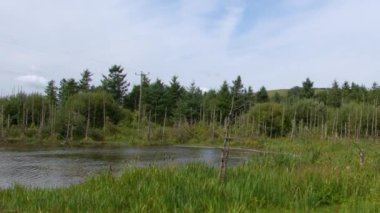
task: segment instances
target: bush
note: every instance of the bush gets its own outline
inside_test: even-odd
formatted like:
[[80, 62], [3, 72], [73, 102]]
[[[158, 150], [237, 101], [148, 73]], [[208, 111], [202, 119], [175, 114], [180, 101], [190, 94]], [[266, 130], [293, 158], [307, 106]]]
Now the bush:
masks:
[[90, 138], [95, 141], [104, 141], [105, 139], [104, 131], [99, 129], [89, 129], [88, 136]]
[[261, 104], [256, 104], [251, 110], [249, 114], [252, 119], [259, 125], [259, 129], [260, 133], [266, 133], [267, 136], [284, 136], [290, 129], [290, 118], [283, 113], [285, 108], [282, 104], [274, 103], [265, 103]]

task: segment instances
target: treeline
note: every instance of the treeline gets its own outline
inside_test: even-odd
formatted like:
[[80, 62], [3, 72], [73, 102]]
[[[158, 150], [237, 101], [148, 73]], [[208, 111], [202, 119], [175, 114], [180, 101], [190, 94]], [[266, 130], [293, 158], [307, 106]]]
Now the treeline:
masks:
[[181, 85], [175, 75], [167, 85], [159, 79], [152, 81], [145, 75], [141, 73], [141, 84], [130, 88], [126, 73], [121, 66], [113, 65], [103, 77], [100, 85], [92, 85], [92, 73], [88, 70], [83, 71], [80, 79], [62, 79], [58, 84], [51, 80], [46, 87], [45, 94], [28, 94], [21, 92], [0, 99], [1, 115], [1, 140], [10, 141], [19, 138], [30, 138], [56, 140], [105, 140], [108, 136], [132, 139], [133, 137], [151, 140], [170, 140], [185, 142], [192, 139], [201, 140], [216, 140], [221, 138], [224, 121], [230, 113], [233, 119], [232, 131], [236, 138], [249, 139], [259, 137], [295, 137], [301, 135], [310, 135], [324, 138], [333, 137], [342, 137], [353, 138], [370, 137], [377, 138], [379, 134], [379, 103], [380, 87], [376, 84], [369, 88], [352, 83], [345, 82], [341, 85], [334, 80], [331, 88], [315, 89], [311, 80], [306, 78], [301, 87], [293, 87], [284, 94], [276, 93], [269, 95], [265, 87], [256, 92], [250, 87], [245, 87], [240, 76], [230, 83], [224, 81], [217, 90], [203, 91], [193, 83], [188, 86]]

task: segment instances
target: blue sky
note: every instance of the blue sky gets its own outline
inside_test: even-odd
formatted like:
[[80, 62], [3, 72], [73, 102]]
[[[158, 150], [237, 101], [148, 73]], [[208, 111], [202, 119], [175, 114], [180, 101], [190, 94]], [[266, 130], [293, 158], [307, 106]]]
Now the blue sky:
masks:
[[139, 0], [59, 0], [55, 1], [39, 0], [22, 0], [0, 1], [0, 55], [1, 93], [6, 94], [20, 87], [28, 91], [42, 91], [48, 80], [52, 79], [58, 82], [63, 78], [73, 77], [79, 79], [81, 71], [87, 68], [94, 73], [94, 83], [99, 83], [102, 75], [107, 73], [107, 69], [114, 64], [121, 64], [128, 73], [128, 80], [135, 84], [139, 80], [135, 73], [140, 71], [149, 72], [151, 79], [159, 78], [168, 83], [172, 75], [177, 75], [183, 84], [188, 85], [193, 81], [201, 88], [218, 88], [224, 79], [230, 82], [241, 74], [245, 86], [252, 86], [255, 90], [264, 85], [269, 89], [288, 88], [300, 84], [305, 78], [310, 77], [317, 87], [328, 87], [334, 79], [343, 82], [344, 80], [353, 81], [370, 87], [374, 81], [380, 81], [380, 12], [380, 1], [372, 0], [203, 0], [163, 0], [159, 1]]

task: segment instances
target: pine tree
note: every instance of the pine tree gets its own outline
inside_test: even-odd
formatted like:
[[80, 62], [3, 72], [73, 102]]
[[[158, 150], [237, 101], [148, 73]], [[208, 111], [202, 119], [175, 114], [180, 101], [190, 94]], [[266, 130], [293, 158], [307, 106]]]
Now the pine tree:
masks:
[[[125, 107], [132, 110], [138, 110], [139, 105], [140, 91], [140, 85], [134, 85], [130, 93], [125, 96], [124, 99], [123, 103], [124, 107]], [[150, 83], [150, 79], [145, 75], [143, 75], [142, 78], [143, 89], [142, 90], [142, 104], [144, 105], [146, 102], [147, 96], [146, 98], [146, 93], [149, 87]]]
[[240, 108], [238, 109], [244, 108], [244, 91], [244, 87], [242, 83], [241, 77], [239, 76], [238, 75], [237, 79], [232, 82], [231, 93], [234, 99], [234, 101], [235, 109]]
[[303, 82], [302, 93], [302, 97], [305, 98], [309, 99], [314, 97], [314, 93], [315, 93], [313, 86], [314, 83], [308, 78]]
[[177, 117], [179, 117], [184, 116], [192, 125], [199, 118], [202, 102], [202, 92], [199, 87], [196, 86], [194, 82], [192, 82], [188, 90], [181, 99], [178, 104], [177, 113]]
[[146, 98], [146, 103], [148, 107], [146, 110], [151, 111], [155, 121], [162, 122], [164, 118], [165, 110], [166, 109], [164, 97], [165, 91], [165, 86], [161, 80], [157, 79], [154, 83], [150, 85], [147, 91], [145, 96]]
[[328, 105], [335, 107], [340, 107], [341, 105], [342, 95], [341, 90], [337, 81], [335, 80], [332, 85], [332, 87], [328, 92]]
[[303, 89], [301, 87], [297, 86], [295, 86], [288, 90], [287, 96], [290, 101], [293, 101], [298, 100], [302, 97]]
[[173, 76], [171, 80], [170, 84], [166, 90], [165, 95], [165, 105], [167, 108], [167, 113], [169, 117], [173, 116], [176, 109], [178, 105], [179, 100], [181, 99], [184, 93], [185, 92], [183, 87], [182, 87], [178, 81], [178, 77], [177, 76]]
[[253, 105], [255, 97], [254, 94], [253, 90], [251, 86], [250, 87], [249, 85], [248, 90], [245, 94], [245, 105], [247, 110]]
[[59, 95], [58, 93], [60, 104], [63, 105], [68, 99], [68, 98], [72, 96], [78, 92], [78, 86], [76, 81], [72, 78], [71, 78], [67, 80], [66, 79], [62, 79], [60, 82]]
[[101, 81], [103, 89], [108, 92], [113, 96], [114, 100], [121, 104], [122, 103], [127, 91], [128, 85], [129, 87], [129, 82], [126, 81], [126, 74], [123, 74], [124, 69], [120, 66], [116, 65], [114, 65], [109, 69], [109, 73], [107, 77], [103, 75], [103, 80]]
[[259, 91], [256, 94], [256, 98], [257, 102], [262, 103], [267, 102], [269, 101], [269, 97], [266, 89], [263, 85], [263, 87], [261, 87]]
[[52, 80], [50, 82], [49, 80], [47, 87], [45, 89], [45, 93], [50, 104], [55, 105], [56, 105], [58, 100], [57, 95], [57, 89], [59, 89], [55, 86], [55, 82], [56, 81]]
[[90, 90], [90, 83], [92, 80], [92, 78], [91, 78], [93, 74], [87, 69], [85, 70], [81, 73], [81, 75], [82, 77], [80, 81], [79, 80], [79, 84], [78, 86], [79, 90], [85, 92]]
[[220, 89], [217, 93], [217, 110], [222, 117], [222, 120], [220, 121], [224, 121], [224, 119], [228, 114], [230, 112], [231, 104], [231, 98], [232, 96], [230, 92], [228, 83], [225, 81], [224, 81]]
[[345, 81], [342, 86], [342, 97], [346, 102], [349, 98], [351, 93], [351, 89], [348, 81]]

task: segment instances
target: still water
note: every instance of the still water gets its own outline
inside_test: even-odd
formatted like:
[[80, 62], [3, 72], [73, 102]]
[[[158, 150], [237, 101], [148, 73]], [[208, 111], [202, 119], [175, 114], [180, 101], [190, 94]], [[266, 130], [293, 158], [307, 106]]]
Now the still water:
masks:
[[[0, 147], [0, 187], [4, 188], [19, 184], [27, 186], [47, 188], [54, 187], [64, 187], [79, 183], [83, 181], [90, 176], [102, 171], [111, 169], [116, 176], [121, 173], [123, 169], [129, 166], [139, 166], [162, 165], [185, 164], [191, 162], [203, 162], [213, 166], [219, 165], [221, 153], [221, 150], [216, 148], [202, 148], [171, 146], [149, 146], [135, 147], [113, 146], [69, 147], [44, 147], [32, 146], [28, 147], [22, 146], [8, 146], [4, 147]], [[229, 165], [235, 165], [248, 159], [252, 153], [247, 151], [239, 150], [230, 150], [230, 156]]]

